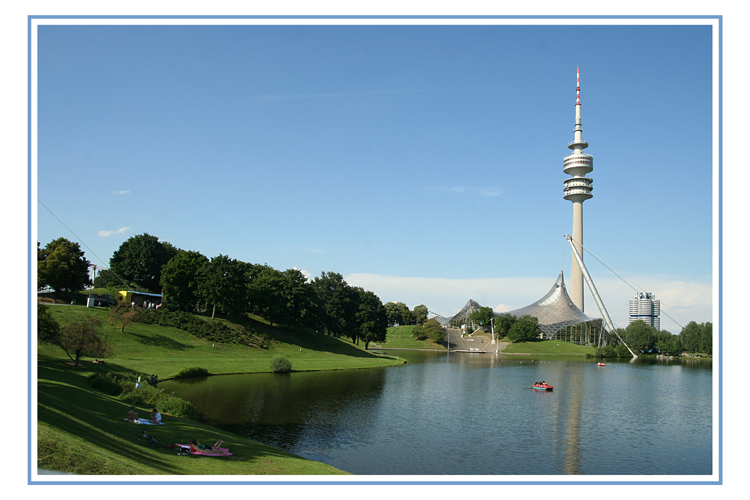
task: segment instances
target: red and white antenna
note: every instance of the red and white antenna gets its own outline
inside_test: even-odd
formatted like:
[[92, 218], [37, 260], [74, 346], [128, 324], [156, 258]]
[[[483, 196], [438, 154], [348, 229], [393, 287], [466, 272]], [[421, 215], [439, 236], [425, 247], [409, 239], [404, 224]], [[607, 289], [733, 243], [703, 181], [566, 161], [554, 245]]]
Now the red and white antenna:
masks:
[[576, 101], [576, 105], [579, 106], [581, 105], [580, 98], [580, 71], [578, 67], [577, 70], [577, 86], [576, 90], [577, 96]]

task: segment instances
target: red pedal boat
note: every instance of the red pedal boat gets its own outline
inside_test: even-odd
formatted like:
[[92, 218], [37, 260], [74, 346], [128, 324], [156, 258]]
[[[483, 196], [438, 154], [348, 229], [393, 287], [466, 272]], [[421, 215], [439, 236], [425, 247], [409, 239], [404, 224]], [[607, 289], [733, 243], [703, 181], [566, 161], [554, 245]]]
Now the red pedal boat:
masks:
[[532, 384], [532, 388], [538, 391], [551, 391], [555, 388], [554, 387], [545, 383], [544, 384], [538, 383], [533, 385]]

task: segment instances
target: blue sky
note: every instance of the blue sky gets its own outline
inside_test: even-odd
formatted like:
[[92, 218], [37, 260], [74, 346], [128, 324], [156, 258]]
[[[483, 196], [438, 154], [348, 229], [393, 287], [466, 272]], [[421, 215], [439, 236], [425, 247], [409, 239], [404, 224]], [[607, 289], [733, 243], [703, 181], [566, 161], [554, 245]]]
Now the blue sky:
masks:
[[[38, 201], [37, 238], [43, 245], [60, 236], [80, 240], [90, 262], [106, 266], [113, 252], [130, 236], [149, 232], [179, 248], [287, 269], [297, 267], [317, 277], [323, 271], [341, 272], [349, 283], [374, 291], [383, 300], [427, 305], [432, 312], [450, 316], [472, 298], [499, 311], [522, 307], [546, 294], [561, 269], [570, 276], [570, 250], [562, 236], [572, 229], [572, 204], [564, 199], [562, 161], [573, 138], [576, 68], [580, 66], [583, 134], [594, 157], [593, 198], [584, 204], [584, 245], [622, 275], [662, 300], [663, 310], [680, 323], [712, 321], [712, 60], [711, 29], [706, 26], [40, 26], [38, 33]], [[632, 290], [589, 255], [586, 261], [615, 323], [625, 327]], [[678, 334], [680, 327], [662, 314], [662, 327]], [[601, 316], [587, 294], [586, 313]]]

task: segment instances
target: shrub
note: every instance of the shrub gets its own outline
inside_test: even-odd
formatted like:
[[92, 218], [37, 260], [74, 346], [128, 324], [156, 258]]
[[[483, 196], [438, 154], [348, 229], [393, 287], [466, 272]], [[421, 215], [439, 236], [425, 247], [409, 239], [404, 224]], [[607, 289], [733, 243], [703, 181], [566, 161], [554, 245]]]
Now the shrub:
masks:
[[178, 371], [173, 377], [177, 379], [180, 378], [207, 377], [209, 373], [206, 368], [194, 367], [189, 368], [185, 368]]
[[290, 360], [285, 357], [281, 356], [274, 356], [271, 361], [271, 368], [274, 373], [289, 373], [292, 369], [292, 365]]
[[185, 418], [193, 418], [196, 416], [196, 412], [191, 403], [175, 396], [165, 398], [155, 405], [157, 409], [160, 413], [166, 413], [170, 415]]

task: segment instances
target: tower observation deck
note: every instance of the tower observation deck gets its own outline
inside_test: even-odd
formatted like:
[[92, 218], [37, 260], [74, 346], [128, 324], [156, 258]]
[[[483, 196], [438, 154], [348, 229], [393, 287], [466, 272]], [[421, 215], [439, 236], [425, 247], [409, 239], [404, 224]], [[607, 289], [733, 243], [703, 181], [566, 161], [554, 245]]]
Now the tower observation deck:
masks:
[[[573, 150], [572, 154], [564, 158], [563, 172], [573, 177], [564, 180], [564, 199], [571, 201], [574, 205], [572, 238], [579, 254], [583, 257], [583, 202], [592, 198], [593, 180], [585, 175], [593, 171], [593, 156], [582, 152], [589, 145], [582, 137], [580, 86], [580, 72], [577, 68], [577, 85], [576, 92], [574, 140], [568, 144], [568, 148]], [[570, 296], [576, 306], [582, 311], [584, 310], [583, 287], [583, 275], [574, 260], [571, 264], [571, 271]]]

